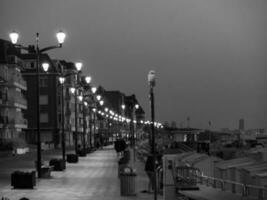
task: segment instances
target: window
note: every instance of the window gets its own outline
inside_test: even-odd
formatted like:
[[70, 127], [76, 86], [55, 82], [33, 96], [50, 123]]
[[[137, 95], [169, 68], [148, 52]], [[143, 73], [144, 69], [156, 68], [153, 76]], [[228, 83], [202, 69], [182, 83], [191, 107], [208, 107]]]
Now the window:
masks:
[[40, 77], [40, 87], [47, 87], [48, 85], [48, 78], [46, 77]]
[[58, 114], [58, 121], [60, 125], [62, 122], [61, 117], [62, 119], [61, 114]]
[[48, 123], [48, 113], [41, 113], [40, 116], [40, 122], [43, 123]]
[[30, 65], [32, 69], [35, 68], [35, 63], [33, 62], [31, 62]]
[[48, 95], [40, 95], [39, 100], [39, 104], [42, 105], [48, 105]]
[[58, 95], [57, 96], [58, 105], [61, 105], [61, 97], [62, 96]]

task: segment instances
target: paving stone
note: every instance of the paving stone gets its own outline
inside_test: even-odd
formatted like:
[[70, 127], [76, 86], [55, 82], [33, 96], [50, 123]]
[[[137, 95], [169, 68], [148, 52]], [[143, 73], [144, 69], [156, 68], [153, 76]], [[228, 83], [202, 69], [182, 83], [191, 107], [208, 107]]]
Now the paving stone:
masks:
[[[22, 169], [27, 170], [35, 168], [33, 160], [35, 155], [29, 155], [6, 159], [0, 161], [0, 197], [3, 196], [7, 197], [11, 200], [17, 200], [24, 196], [32, 200], [49, 200], [53, 199], [60, 200], [110, 200], [139, 199], [137, 200], [153, 199], [153, 194], [148, 194], [140, 193], [140, 191], [146, 189], [148, 180], [144, 171], [143, 170], [143, 164], [137, 161], [133, 164], [137, 171], [138, 176], [136, 178], [136, 190], [137, 196], [124, 197], [120, 196], [120, 181], [117, 176], [118, 158], [112, 146], [88, 154], [86, 157], [80, 157], [77, 164], [67, 163], [66, 170], [57, 172], [55, 171], [52, 172], [52, 178], [48, 179], [38, 179], [35, 189], [31, 190], [25, 189], [12, 189], [10, 185], [10, 174], [16, 169]], [[55, 155], [60, 155], [60, 151], [56, 152], [50, 151], [52, 152], [43, 152], [46, 159], [55, 158]], [[159, 196], [158, 199], [161, 200], [163, 196]]]

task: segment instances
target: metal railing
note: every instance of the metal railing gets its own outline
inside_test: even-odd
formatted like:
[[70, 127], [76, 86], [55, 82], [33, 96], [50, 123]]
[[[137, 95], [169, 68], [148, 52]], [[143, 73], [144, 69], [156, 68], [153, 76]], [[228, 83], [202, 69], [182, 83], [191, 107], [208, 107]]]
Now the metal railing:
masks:
[[207, 186], [210, 186], [214, 188], [218, 188], [222, 190], [223, 191], [229, 191], [233, 193], [241, 194], [244, 197], [253, 197], [259, 200], [263, 200], [266, 199], [267, 195], [267, 188], [265, 187], [253, 185], [245, 184], [238, 182], [229, 180], [225, 180], [218, 178], [201, 175], [195, 175], [195, 177], [198, 183], [203, 184]]

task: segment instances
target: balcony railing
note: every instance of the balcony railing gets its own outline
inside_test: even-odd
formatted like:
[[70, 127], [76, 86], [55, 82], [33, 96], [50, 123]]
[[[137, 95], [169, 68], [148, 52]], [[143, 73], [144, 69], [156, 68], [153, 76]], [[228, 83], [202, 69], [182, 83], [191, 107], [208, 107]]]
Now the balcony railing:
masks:
[[7, 82], [8, 80], [8, 68], [4, 66], [0, 65], [0, 83], [3, 82]]
[[11, 119], [9, 124], [12, 125], [14, 125], [14, 127], [21, 128], [26, 128], [28, 123], [27, 119], [25, 119], [21, 117], [16, 117], [15, 119]]
[[26, 81], [22, 78], [21, 74], [17, 74], [20, 72], [13, 72], [15, 73], [11, 73], [10, 77], [9, 75], [9, 79], [8, 81], [10, 85], [14, 85], [21, 88], [26, 90], [27, 89], [27, 85]]
[[8, 64], [11, 65], [13, 64], [20, 67], [23, 67], [23, 61], [21, 59], [14, 55], [10, 55], [9, 57], [8, 55]]
[[9, 99], [9, 100], [8, 102], [10, 106], [14, 106], [16, 107], [20, 105], [20, 107], [23, 106], [23, 108], [27, 108], [27, 102], [26, 97], [25, 99], [22, 95], [16, 94], [13, 98]]

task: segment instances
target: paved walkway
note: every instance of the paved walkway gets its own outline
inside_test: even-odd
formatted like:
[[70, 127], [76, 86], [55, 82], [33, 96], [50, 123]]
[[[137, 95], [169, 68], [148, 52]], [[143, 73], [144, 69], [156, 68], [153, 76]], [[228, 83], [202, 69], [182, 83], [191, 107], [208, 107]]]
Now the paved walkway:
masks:
[[[59, 200], [111, 200], [136, 199], [140, 200], [153, 199], [153, 194], [142, 193], [139, 191], [146, 189], [148, 180], [143, 169], [144, 169], [143, 163], [136, 161], [134, 165], [137, 171], [136, 184], [136, 190], [137, 196], [123, 197], [120, 194], [120, 181], [117, 175], [117, 163], [118, 159], [113, 147], [110, 146], [87, 155], [87, 157], [79, 157], [79, 162], [76, 164], [67, 163], [67, 169], [62, 172], [52, 172], [52, 178], [48, 179], [37, 179], [37, 184], [34, 190], [22, 189], [13, 189], [10, 185], [10, 175], [14, 170], [21, 169], [33, 169], [34, 166], [31, 155], [19, 156], [15, 158], [4, 159], [0, 161], [0, 197], [7, 197], [11, 200], [17, 200], [24, 196], [32, 200], [50, 200], [54, 199]], [[60, 157], [59, 153], [52, 152], [44, 154], [44, 158]], [[158, 196], [158, 200], [162, 200], [162, 196]], [[22, 166], [18, 166], [19, 163]]]

